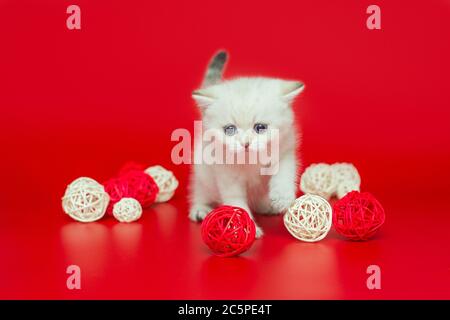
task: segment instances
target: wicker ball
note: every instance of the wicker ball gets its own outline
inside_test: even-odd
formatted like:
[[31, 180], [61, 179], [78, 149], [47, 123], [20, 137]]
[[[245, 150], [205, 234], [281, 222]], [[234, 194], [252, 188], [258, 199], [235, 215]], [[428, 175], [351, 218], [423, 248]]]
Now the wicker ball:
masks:
[[342, 182], [337, 186], [336, 193], [336, 197], [339, 199], [341, 199], [346, 196], [349, 192], [354, 191], [360, 191], [360, 187], [359, 184], [356, 183], [351, 181], [344, 181], [346, 182]]
[[80, 177], [69, 184], [62, 199], [63, 210], [71, 217], [76, 220], [82, 222], [90, 222], [95, 221], [103, 217], [108, 206], [109, 198], [102, 185], [93, 179], [86, 177]]
[[336, 192], [337, 182], [335, 178], [334, 173], [330, 165], [323, 163], [309, 165], [304, 172], [301, 177], [300, 185], [300, 189], [306, 194], [311, 194], [318, 195], [326, 199], [328, 199]]
[[110, 198], [110, 203], [107, 209], [107, 215], [113, 215], [113, 208], [116, 203], [125, 197], [133, 197], [134, 195], [130, 189], [129, 185], [126, 181], [119, 178], [113, 177], [115, 178], [111, 178], [104, 183], [104, 187]]
[[207, 215], [202, 223], [202, 239], [215, 255], [223, 257], [227, 257], [239, 255], [249, 249], [255, 240], [256, 232], [256, 227], [254, 222], [246, 211], [242, 208], [230, 206], [220, 206], [212, 211]]
[[285, 226], [292, 236], [300, 240], [308, 242], [315, 242], [324, 238], [328, 233], [331, 227], [332, 221], [332, 210], [330, 205], [327, 200], [319, 196], [310, 194], [306, 194], [295, 200], [284, 216], [284, 222]]
[[172, 172], [159, 165], [149, 167], [144, 171], [153, 178], [159, 188], [159, 192], [156, 198], [155, 202], [165, 202], [169, 200], [173, 197], [174, 193], [180, 183], [178, 181]]
[[129, 197], [132, 197], [139, 201], [139, 202], [143, 208], [146, 208], [155, 202], [156, 197], [159, 191], [157, 185], [153, 179], [142, 171], [133, 170], [119, 177], [121, 180], [128, 184], [128, 187], [130, 191]]
[[133, 198], [129, 198], [125, 197], [116, 203], [113, 208], [113, 214], [116, 219], [121, 222], [132, 222], [138, 220], [142, 215], [142, 208], [140, 204], [137, 200]]
[[353, 191], [360, 191], [361, 178], [355, 166], [349, 163], [336, 163], [331, 166], [334, 173], [337, 185], [336, 190], [336, 196], [340, 199], [344, 197], [348, 192]]
[[367, 192], [361, 193], [356, 191], [352, 191], [333, 205], [333, 224], [335, 229], [338, 233], [351, 240], [367, 240], [374, 235], [383, 224], [385, 220], [385, 212], [383, 208], [373, 195]]

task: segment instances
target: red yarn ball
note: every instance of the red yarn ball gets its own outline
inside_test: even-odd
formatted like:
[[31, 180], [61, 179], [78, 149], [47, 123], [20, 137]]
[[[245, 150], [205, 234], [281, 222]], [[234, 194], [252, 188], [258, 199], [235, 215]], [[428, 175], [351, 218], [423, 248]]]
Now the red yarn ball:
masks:
[[108, 205], [106, 213], [111, 216], [114, 204], [124, 197], [128, 197], [129, 192], [128, 187], [128, 185], [118, 178], [112, 178], [103, 183], [106, 192], [109, 196], [110, 197], [110, 201]]
[[375, 234], [385, 221], [385, 212], [380, 203], [376, 200], [374, 196], [367, 192], [361, 193], [357, 191], [352, 191], [333, 205], [333, 224], [335, 229], [338, 233], [351, 240], [367, 240]]
[[156, 183], [151, 176], [142, 171], [132, 170], [125, 174], [120, 177], [120, 179], [125, 180], [131, 193], [130, 197], [134, 198], [139, 201], [142, 207], [145, 208], [154, 203], [154, 202], [159, 191], [159, 189]]
[[112, 209], [115, 203], [124, 197], [130, 197], [135, 199], [140, 203], [143, 208], [147, 207], [154, 202], [159, 191], [159, 188], [153, 178], [142, 171], [135, 170], [131, 170], [116, 178], [113, 178], [104, 183], [105, 190], [110, 197], [110, 202], [107, 211], [108, 214], [112, 214]]
[[254, 221], [250, 217], [248, 213], [243, 208], [228, 206], [220, 206], [209, 213], [204, 220], [202, 224], [202, 236], [203, 240], [206, 244], [217, 256], [226, 257], [239, 255], [249, 249], [255, 240], [256, 229]]

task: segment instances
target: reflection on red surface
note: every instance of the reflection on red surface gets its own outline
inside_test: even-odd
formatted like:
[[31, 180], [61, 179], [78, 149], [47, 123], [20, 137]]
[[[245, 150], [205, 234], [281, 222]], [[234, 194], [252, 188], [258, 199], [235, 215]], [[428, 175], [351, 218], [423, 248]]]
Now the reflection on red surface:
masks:
[[118, 223], [112, 227], [111, 234], [112, 232], [112, 243], [117, 254], [125, 259], [128, 257], [134, 257], [139, 254], [140, 248], [142, 244], [142, 225], [138, 223]]
[[154, 207], [154, 211], [159, 214], [156, 215], [157, 219], [157, 226], [158, 232], [164, 239], [164, 241], [170, 241], [177, 236], [176, 222], [180, 215], [180, 213], [184, 216], [185, 212], [179, 212], [175, 206], [170, 203], [161, 203]]
[[61, 227], [61, 243], [68, 262], [75, 261], [79, 264], [93, 265], [93, 269], [100, 269], [105, 267], [105, 261], [104, 261], [111, 244], [109, 231], [107, 227], [98, 222], [90, 223], [71, 222]]
[[337, 265], [338, 263], [334, 247], [328, 241], [313, 244], [309, 243], [303, 243], [296, 241], [290, 241], [292, 242], [284, 247], [273, 265], [267, 269], [268, 275], [267, 287], [281, 292], [286, 288], [290, 288], [285, 297], [287, 299], [292, 296], [315, 299], [335, 299], [341, 296], [341, 283], [339, 280]]
[[198, 288], [202, 295], [214, 299], [223, 299], [226, 297], [242, 298], [254, 292], [255, 288], [258, 284], [259, 274], [261, 272], [257, 266], [257, 261], [251, 258], [243, 257], [220, 258], [215, 256], [211, 256], [203, 261], [201, 267], [198, 271], [200, 275]]
[[[139, 221], [130, 224], [120, 223], [110, 217], [98, 222], [86, 224], [74, 222], [58, 208], [39, 214], [54, 218], [46, 224], [36, 217], [29, 217], [30, 225], [24, 225], [21, 218], [1, 227], [0, 240], [6, 245], [1, 251], [0, 275], [2, 279], [0, 295], [4, 298], [65, 298], [195, 299], [222, 298], [330, 299], [351, 298], [360, 299], [383, 298], [448, 298], [449, 270], [450, 261], [445, 249], [448, 239], [443, 231], [449, 218], [446, 210], [436, 207], [431, 211], [442, 224], [436, 226], [433, 221], [421, 221], [424, 207], [404, 204], [400, 206], [385, 197], [385, 206], [390, 218], [379, 234], [372, 240], [365, 242], [346, 241], [333, 231], [323, 241], [316, 243], [303, 243], [293, 238], [284, 228], [281, 216], [267, 217], [257, 216], [258, 222], [265, 230], [265, 237], [255, 242], [252, 248], [241, 256], [233, 258], [220, 258], [213, 256], [201, 239], [200, 224], [188, 221], [184, 189], [170, 204], [158, 205], [146, 210]], [[72, 264], [80, 265], [82, 276], [82, 291], [71, 291], [66, 288], [66, 267]], [[373, 264], [380, 265], [382, 276], [382, 290], [367, 290], [367, 267]], [[438, 246], [422, 240], [433, 239]]]
[[110, 230], [102, 224], [96, 222], [86, 224], [78, 222], [71, 222], [61, 227], [61, 243], [62, 249], [60, 253], [64, 260], [66, 265], [75, 265], [79, 266], [81, 270], [82, 288], [96, 288], [91, 285], [103, 277], [102, 272], [107, 267], [112, 248], [111, 241]]

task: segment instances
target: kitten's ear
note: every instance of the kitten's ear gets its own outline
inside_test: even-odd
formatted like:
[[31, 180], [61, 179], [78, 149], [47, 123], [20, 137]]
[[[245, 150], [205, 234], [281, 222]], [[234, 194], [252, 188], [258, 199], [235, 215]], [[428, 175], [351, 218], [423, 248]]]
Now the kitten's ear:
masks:
[[296, 81], [283, 81], [282, 86], [282, 94], [283, 98], [287, 100], [289, 103], [293, 101], [296, 97], [299, 94], [303, 91], [305, 86], [302, 82]]
[[192, 96], [197, 103], [200, 108], [202, 108], [202, 109], [207, 107], [215, 101], [215, 99], [210, 92], [209, 93], [206, 87], [205, 89], [201, 89], [197, 90], [192, 93]]

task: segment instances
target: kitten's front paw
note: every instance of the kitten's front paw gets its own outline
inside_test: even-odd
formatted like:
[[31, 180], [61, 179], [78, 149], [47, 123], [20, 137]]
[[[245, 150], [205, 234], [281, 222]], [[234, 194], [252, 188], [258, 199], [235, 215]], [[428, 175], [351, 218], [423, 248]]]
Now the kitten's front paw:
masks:
[[255, 207], [255, 212], [259, 214], [266, 215], [274, 215], [279, 213], [279, 212], [273, 209], [269, 198], [264, 198], [257, 202], [257, 203]]
[[271, 207], [277, 212], [282, 213], [286, 211], [292, 204], [295, 200], [295, 195], [288, 195], [278, 192], [270, 192], [269, 197], [271, 201]]
[[256, 238], [258, 239], [262, 237], [264, 233], [262, 229], [258, 226], [256, 226]]
[[193, 205], [190, 210], [189, 216], [190, 220], [197, 222], [202, 221], [206, 216], [212, 209], [211, 207], [203, 205]]

